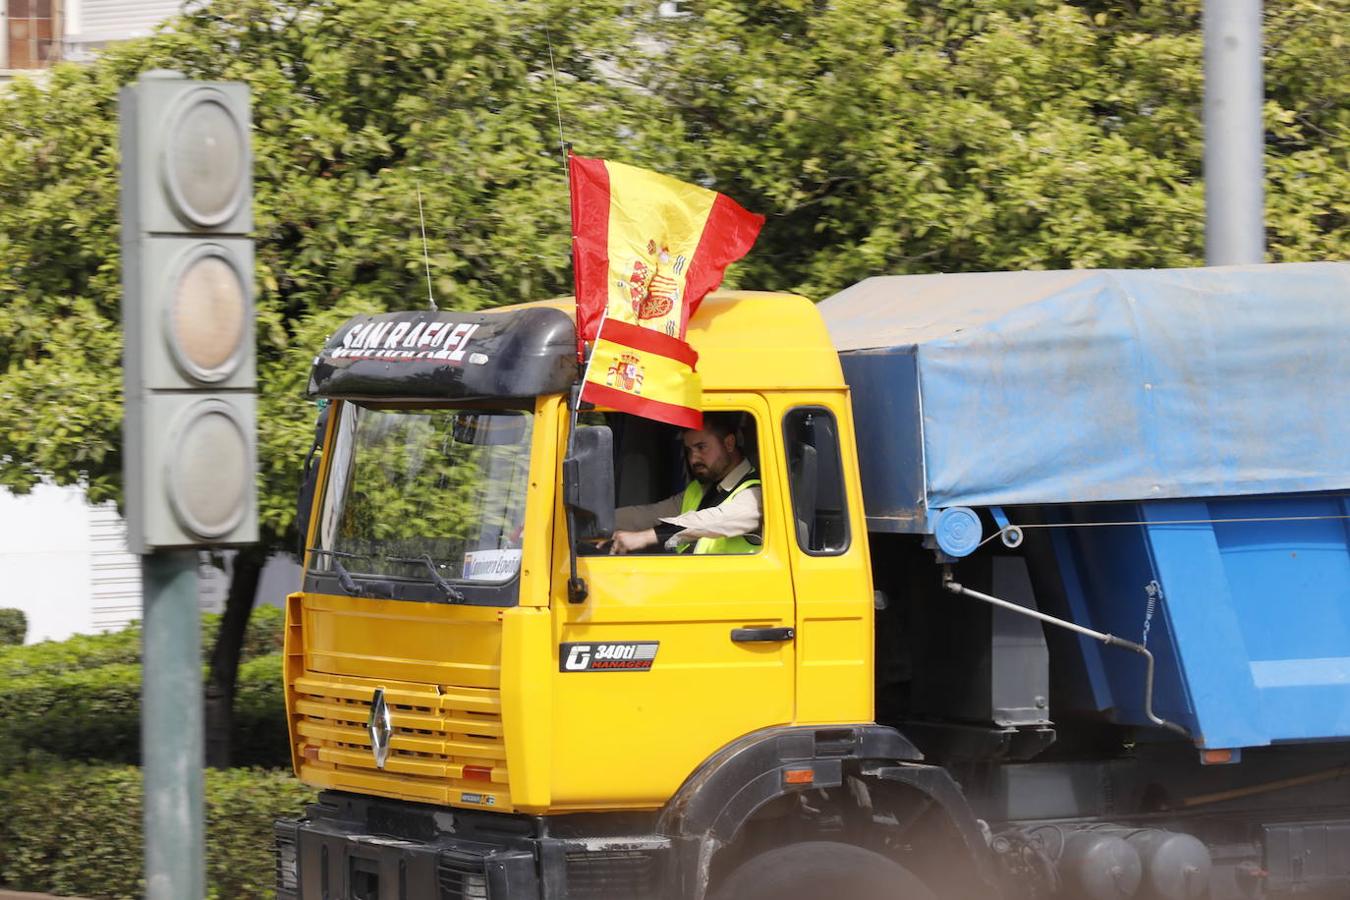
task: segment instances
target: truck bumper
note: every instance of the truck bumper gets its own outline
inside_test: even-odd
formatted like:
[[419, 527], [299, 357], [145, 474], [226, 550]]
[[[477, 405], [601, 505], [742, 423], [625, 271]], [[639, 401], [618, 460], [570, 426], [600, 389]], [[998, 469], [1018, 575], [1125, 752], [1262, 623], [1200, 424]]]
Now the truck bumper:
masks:
[[277, 900], [538, 900], [621, 900], [628, 897], [658, 900], [670, 842], [651, 833], [650, 822], [630, 821], [626, 817], [586, 816], [587, 834], [554, 835], [555, 820], [502, 814], [476, 813], [325, 792], [303, 819], [276, 822]]

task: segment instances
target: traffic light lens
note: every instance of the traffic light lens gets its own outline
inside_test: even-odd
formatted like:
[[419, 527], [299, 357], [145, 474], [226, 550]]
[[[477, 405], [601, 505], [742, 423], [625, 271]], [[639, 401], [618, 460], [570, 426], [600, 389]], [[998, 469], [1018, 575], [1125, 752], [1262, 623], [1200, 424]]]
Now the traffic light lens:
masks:
[[251, 454], [244, 426], [230, 407], [219, 401], [208, 400], [194, 405], [184, 411], [177, 447], [169, 449], [173, 456], [170, 471], [169, 497], [183, 526], [200, 538], [208, 540], [228, 534], [242, 519], [250, 497]]
[[236, 269], [219, 255], [203, 254], [189, 262], [183, 271], [171, 300], [169, 322], [175, 352], [192, 376], [202, 381], [217, 381], [229, 376], [241, 354], [248, 319], [248, 300], [246, 290]]
[[244, 196], [243, 187], [246, 180], [247, 150], [245, 133], [225, 105], [209, 94], [187, 106], [171, 130], [166, 159], [168, 187], [181, 213], [198, 226], [209, 227], [223, 223], [235, 213]]

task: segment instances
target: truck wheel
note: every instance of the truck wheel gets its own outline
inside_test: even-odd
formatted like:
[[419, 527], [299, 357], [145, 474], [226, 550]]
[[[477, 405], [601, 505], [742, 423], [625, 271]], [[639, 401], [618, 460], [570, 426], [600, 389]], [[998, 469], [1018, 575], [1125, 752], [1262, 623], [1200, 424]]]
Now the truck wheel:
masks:
[[774, 849], [751, 858], [736, 868], [710, 895], [711, 900], [936, 900], [935, 894], [905, 868], [887, 857], [852, 845], [830, 842], [804, 842]]

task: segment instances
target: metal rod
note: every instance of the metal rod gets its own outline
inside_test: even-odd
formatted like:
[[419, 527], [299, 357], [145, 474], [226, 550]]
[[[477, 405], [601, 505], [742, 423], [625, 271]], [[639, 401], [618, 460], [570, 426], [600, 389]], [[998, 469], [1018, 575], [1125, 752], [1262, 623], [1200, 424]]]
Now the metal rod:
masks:
[[1262, 53], [1262, 0], [1204, 0], [1203, 17], [1205, 86], [1204, 93], [1204, 165], [1206, 208], [1206, 260], [1209, 265], [1257, 264], [1264, 261], [1263, 172], [1264, 130], [1262, 120], [1263, 92]]
[[564, 137], [560, 97], [557, 72], [555, 64], [550, 32], [547, 23], [544, 23], [547, 44], [550, 69], [554, 89], [560, 147], [564, 169], [565, 178], [570, 179], [569, 163], [568, 159], [569, 153], [568, 145]]
[[424, 261], [428, 292], [428, 300], [431, 311], [439, 311], [432, 292], [432, 282], [429, 261], [428, 243], [426, 235], [422, 201], [420, 191], [420, 182], [416, 186], [416, 192], [419, 214], [419, 220], [424, 256]]
[[[978, 547], [982, 547], [994, 540], [1009, 535], [1021, 535], [1031, 529], [1118, 527], [1123, 526], [1158, 526], [1296, 522], [1336, 520], [1350, 520], [1350, 515], [1310, 515], [1279, 517], [1263, 516], [1195, 519], [1118, 521], [1011, 524], [1002, 526], [992, 534], [980, 541]], [[1015, 542], [1004, 541], [1007, 546], [1014, 547], [1022, 543], [1019, 536]]]
[[[569, 556], [569, 569], [568, 598], [570, 603], [577, 604], [583, 602], [587, 598], [589, 591], [586, 581], [578, 575], [575, 511], [570, 504], [565, 503], [565, 520], [566, 524]], [[565, 457], [571, 457], [573, 449], [580, 404], [580, 395], [584, 385], [584, 379], [574, 384], [569, 393], [570, 418], [566, 444]]]
[[146, 893], [147, 900], [199, 900], [205, 895], [203, 821], [203, 773], [204, 741], [202, 678], [195, 551], [155, 552], [142, 557], [143, 601], [142, 757], [143, 762]]
[[1180, 805], [1185, 808], [1189, 808], [1256, 796], [1341, 778], [1350, 775], [1350, 765], [1344, 765], [1332, 769], [1306, 775], [1288, 778], [1242, 788], [1184, 798]]
[[1020, 614], [1095, 639], [1109, 646], [1120, 647], [1142, 655], [1146, 662], [1144, 708], [1145, 715], [1153, 724], [1167, 729], [1189, 739], [1191, 734], [1184, 726], [1165, 720], [1154, 713], [1152, 705], [1154, 676], [1154, 659], [1152, 653], [1141, 645], [1106, 633], [1093, 630], [1069, 621], [1045, 614], [990, 595], [967, 588], [953, 580], [950, 568], [944, 568], [943, 587], [952, 593], [969, 597], [1015, 613]]

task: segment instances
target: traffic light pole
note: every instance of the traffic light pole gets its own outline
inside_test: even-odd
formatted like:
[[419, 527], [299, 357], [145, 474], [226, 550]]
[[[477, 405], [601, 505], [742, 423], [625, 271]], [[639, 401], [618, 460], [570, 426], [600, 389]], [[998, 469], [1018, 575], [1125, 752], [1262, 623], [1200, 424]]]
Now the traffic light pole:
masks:
[[144, 612], [143, 638], [142, 734], [146, 895], [149, 900], [196, 900], [205, 896], [204, 860], [203, 765], [204, 753], [200, 621], [197, 598], [196, 555], [194, 551], [160, 551], [141, 556]]
[[204, 854], [204, 712], [195, 548], [241, 546], [258, 540], [256, 489], [256, 368], [254, 347], [251, 132], [248, 87], [240, 83], [191, 81], [174, 71], [149, 71], [119, 91], [124, 408], [123, 457], [128, 549], [141, 557], [144, 603], [142, 725], [146, 896], [152, 900], [202, 900], [206, 892]]
[[1265, 138], [1263, 119], [1262, 0], [1205, 0], [1203, 12], [1205, 90], [1204, 94], [1204, 167], [1206, 210], [1206, 265], [1245, 265], [1265, 262], [1263, 158]]

